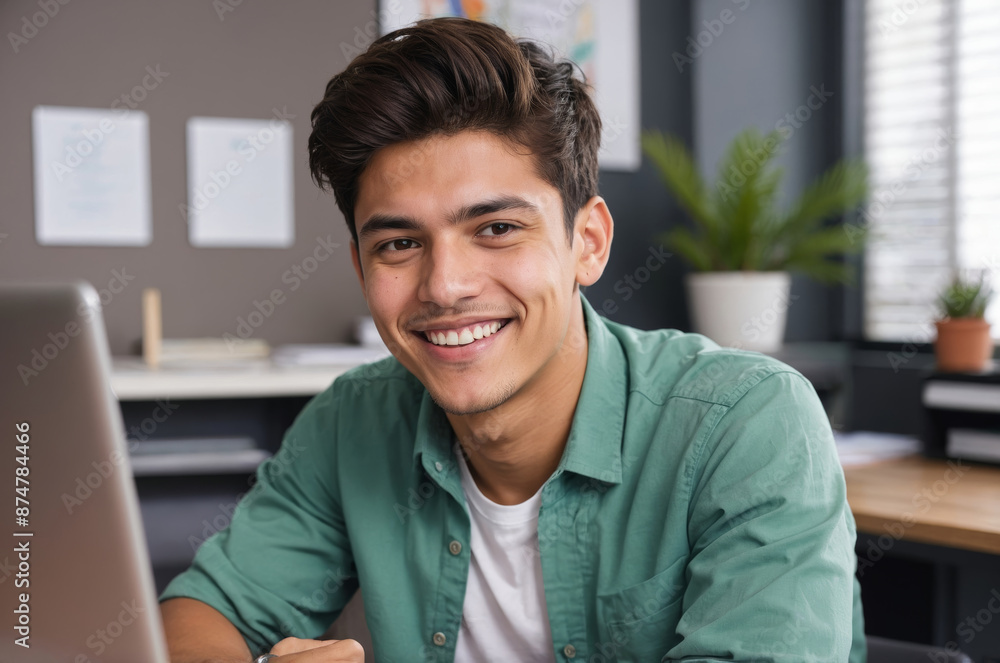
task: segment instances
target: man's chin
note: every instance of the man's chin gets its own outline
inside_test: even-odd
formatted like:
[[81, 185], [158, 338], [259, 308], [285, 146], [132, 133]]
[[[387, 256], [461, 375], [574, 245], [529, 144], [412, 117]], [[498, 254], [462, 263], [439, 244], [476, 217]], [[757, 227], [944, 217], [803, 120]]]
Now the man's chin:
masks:
[[467, 416], [485, 413], [494, 410], [509, 400], [515, 392], [514, 384], [498, 385], [490, 392], [477, 394], [458, 394], [429, 390], [433, 401], [449, 415], [458, 416]]

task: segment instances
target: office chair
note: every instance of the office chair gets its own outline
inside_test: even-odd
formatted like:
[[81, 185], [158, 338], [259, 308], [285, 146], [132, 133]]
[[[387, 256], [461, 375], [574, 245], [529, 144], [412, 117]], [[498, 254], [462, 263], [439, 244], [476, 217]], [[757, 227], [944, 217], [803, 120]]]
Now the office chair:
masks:
[[927, 645], [911, 643], [870, 636], [866, 636], [867, 642], [868, 663], [928, 663], [929, 661], [943, 663], [973, 663], [972, 659], [962, 652], [951, 654], [944, 649]]

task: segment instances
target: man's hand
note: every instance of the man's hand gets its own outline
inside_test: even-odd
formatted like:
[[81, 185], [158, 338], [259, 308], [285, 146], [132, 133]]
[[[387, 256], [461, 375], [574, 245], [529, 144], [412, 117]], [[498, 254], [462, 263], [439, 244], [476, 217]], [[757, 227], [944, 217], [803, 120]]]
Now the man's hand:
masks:
[[324, 641], [289, 637], [279, 641], [269, 652], [278, 656], [275, 662], [288, 663], [365, 663], [365, 653], [361, 644], [354, 640], [330, 640]]
[[[240, 633], [223, 615], [207, 604], [188, 598], [175, 598], [165, 601], [160, 605], [172, 663], [204, 663], [208, 661], [223, 663], [245, 663], [251, 659], [252, 655]], [[365, 654], [362, 646], [355, 640], [323, 641], [289, 637], [278, 642], [270, 651], [279, 658], [271, 660], [277, 663], [364, 663]]]

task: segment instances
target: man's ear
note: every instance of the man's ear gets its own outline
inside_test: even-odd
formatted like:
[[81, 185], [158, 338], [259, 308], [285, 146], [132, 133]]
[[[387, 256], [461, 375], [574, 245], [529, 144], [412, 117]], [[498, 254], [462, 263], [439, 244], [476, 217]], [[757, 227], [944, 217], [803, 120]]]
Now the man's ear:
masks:
[[600, 196], [593, 196], [577, 213], [575, 224], [573, 249], [576, 254], [577, 266], [576, 281], [583, 286], [589, 286], [596, 282], [603, 273], [609, 259], [614, 229], [614, 222], [606, 203]]
[[361, 266], [358, 248], [356, 242], [352, 239], [350, 244], [352, 261], [355, 270], [361, 286], [362, 293], [366, 295], [363, 271]]

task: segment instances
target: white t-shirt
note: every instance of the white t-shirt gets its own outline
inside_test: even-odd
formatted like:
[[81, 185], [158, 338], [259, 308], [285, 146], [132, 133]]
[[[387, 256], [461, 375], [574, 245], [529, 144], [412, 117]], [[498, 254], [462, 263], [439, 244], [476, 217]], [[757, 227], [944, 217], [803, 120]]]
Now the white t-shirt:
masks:
[[462, 476], [462, 486], [469, 509], [471, 524], [471, 559], [455, 658], [456, 663], [487, 662], [551, 663], [555, 658], [544, 593], [538, 542], [537, 526], [541, 497], [541, 490], [523, 503], [515, 505], [500, 505], [486, 498], [475, 483], [460, 449], [455, 449]]

